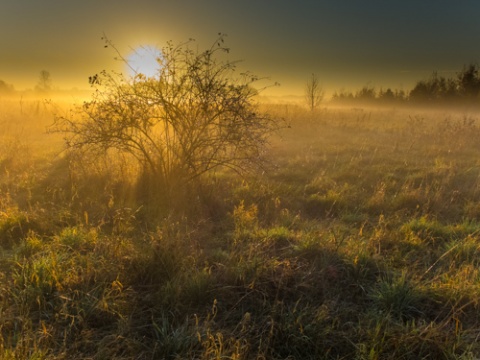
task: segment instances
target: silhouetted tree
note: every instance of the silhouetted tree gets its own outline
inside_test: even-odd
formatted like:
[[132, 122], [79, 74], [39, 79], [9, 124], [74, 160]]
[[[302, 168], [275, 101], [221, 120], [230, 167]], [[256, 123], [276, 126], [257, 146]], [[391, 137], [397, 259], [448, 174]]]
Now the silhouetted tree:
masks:
[[393, 102], [391, 101], [395, 100], [395, 95], [393, 91], [389, 88], [387, 90], [383, 91], [382, 89], [380, 90], [378, 95], [378, 99], [382, 101]]
[[465, 98], [470, 99], [477, 98], [480, 92], [480, 84], [479, 71], [478, 66], [474, 64], [469, 65], [464, 67], [462, 71], [458, 75], [458, 87], [459, 95]]
[[[103, 71], [90, 82], [97, 89], [92, 100], [77, 108], [76, 116], [56, 118], [57, 125], [68, 133], [68, 145], [73, 148], [101, 151], [111, 148], [133, 155], [147, 172], [151, 173], [166, 193], [174, 187], [179, 188], [190, 181], [222, 167], [242, 172], [262, 164], [262, 156], [269, 135], [277, 126], [277, 121], [259, 111], [254, 100], [257, 91], [252, 87], [259, 79], [248, 72], [235, 76], [235, 63], [222, 60], [219, 55], [229, 51], [224, 45], [224, 36], [220, 36], [211, 48], [201, 51], [190, 48], [189, 42], [176, 46], [170, 43], [162, 51], [163, 55], [159, 60], [159, 72], [154, 78], [139, 74], [130, 79], [117, 74]], [[113, 45], [107, 40], [109, 47]]]
[[426, 81], [418, 81], [414, 87], [410, 92], [409, 95], [409, 99], [415, 102], [424, 102], [431, 99], [431, 94], [430, 89]]
[[416, 102], [426, 102], [439, 101], [452, 100], [456, 97], [457, 93], [457, 85], [454, 80], [439, 76], [437, 72], [433, 72], [430, 78], [426, 80], [419, 81], [411, 91], [409, 95], [410, 100]]
[[374, 88], [372, 87], [364, 86], [362, 89], [355, 94], [355, 98], [358, 100], [362, 101], [371, 102], [375, 100], [376, 98], [376, 93]]
[[406, 100], [406, 94], [404, 90], [400, 90], [396, 89], [395, 92], [395, 99], [398, 101], [402, 101]]
[[46, 92], [51, 90], [52, 84], [51, 74], [47, 71], [43, 69], [40, 73], [38, 82], [35, 88], [37, 91]]
[[317, 108], [323, 99], [324, 93], [322, 88], [316, 75], [312, 73], [311, 77], [307, 83], [305, 89], [305, 99], [308, 107], [312, 112]]
[[336, 90], [332, 96], [332, 101], [337, 102], [350, 102], [354, 100], [354, 95], [350, 92], [348, 92], [344, 90], [337, 91]]

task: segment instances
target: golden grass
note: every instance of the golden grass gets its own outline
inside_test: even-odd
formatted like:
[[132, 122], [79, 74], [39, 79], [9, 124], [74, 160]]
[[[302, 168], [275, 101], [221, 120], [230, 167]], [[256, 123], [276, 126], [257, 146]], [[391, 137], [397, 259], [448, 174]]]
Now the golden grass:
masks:
[[392, 110], [325, 108], [312, 113], [291, 105], [270, 105], [267, 110], [286, 119], [291, 126], [271, 141], [271, 167], [262, 174], [243, 179], [223, 173], [179, 194], [175, 212], [157, 211], [153, 205], [142, 202], [150, 193], [129, 161], [110, 153], [107, 158], [86, 158], [74, 153], [62, 153], [61, 138], [44, 133], [53, 118], [50, 109], [35, 101], [22, 103], [1, 101], [0, 174], [0, 357], [6, 359], [158, 359], [409, 359], [413, 358], [466, 359], [479, 358], [480, 238], [480, 166], [480, 128], [475, 115], [402, 109]]

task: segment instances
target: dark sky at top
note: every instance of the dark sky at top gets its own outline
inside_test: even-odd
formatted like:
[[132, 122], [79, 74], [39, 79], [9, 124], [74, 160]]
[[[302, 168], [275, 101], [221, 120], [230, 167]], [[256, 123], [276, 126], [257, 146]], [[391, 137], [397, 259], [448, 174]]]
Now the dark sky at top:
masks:
[[416, 80], [425, 79], [434, 71], [445, 76], [454, 76], [465, 64], [480, 61], [480, 2], [471, 0], [454, 1], [412, 0], [331, 0], [327, 1], [251, 0], [234, 1], [222, 0], [86, 0], [78, 1], [56, 0], [1, 0], [0, 5], [0, 79], [13, 84], [18, 89], [35, 86], [40, 71], [45, 69], [51, 73], [54, 85], [64, 88], [88, 87], [87, 77], [101, 70], [118, 67], [111, 49], [104, 49], [101, 38], [104, 33], [126, 54], [138, 45], [154, 45], [162, 48], [169, 39], [177, 43], [195, 37], [200, 48], [210, 45], [216, 38], [218, 32], [226, 33], [232, 60], [242, 60], [240, 67], [250, 70], [260, 76], [266, 76], [283, 85], [276, 92], [301, 94], [304, 84], [311, 73], [316, 73], [327, 90], [356, 89], [364, 85], [410, 89]]

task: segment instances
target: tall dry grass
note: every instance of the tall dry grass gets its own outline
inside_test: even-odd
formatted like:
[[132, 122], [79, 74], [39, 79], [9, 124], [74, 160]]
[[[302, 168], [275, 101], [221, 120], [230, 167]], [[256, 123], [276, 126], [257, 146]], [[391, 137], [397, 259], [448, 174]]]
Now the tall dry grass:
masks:
[[0, 140], [1, 177], [0, 196], [0, 357], [7, 359], [83, 359], [87, 358], [144, 359], [152, 358], [231, 359], [409, 359], [413, 358], [472, 359], [479, 356], [478, 334], [480, 329], [478, 256], [480, 249], [479, 167], [478, 163], [480, 127], [474, 114], [438, 113], [427, 111], [326, 108], [311, 113], [293, 105], [271, 105], [267, 110], [288, 122], [290, 127], [271, 140], [270, 167], [264, 173], [242, 179], [224, 172], [179, 200], [180, 211], [156, 210], [154, 198], [129, 160], [112, 154], [95, 159], [62, 152], [61, 139], [44, 133], [52, 113], [33, 103], [2, 105], [0, 117], [5, 125]]

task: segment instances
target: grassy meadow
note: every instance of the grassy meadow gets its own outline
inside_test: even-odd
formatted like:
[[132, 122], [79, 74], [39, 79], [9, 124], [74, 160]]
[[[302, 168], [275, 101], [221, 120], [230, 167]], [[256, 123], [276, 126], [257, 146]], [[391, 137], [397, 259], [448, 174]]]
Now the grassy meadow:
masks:
[[272, 116], [284, 119], [288, 125], [272, 138], [267, 155], [269, 161], [265, 171], [243, 177], [224, 171], [171, 198], [171, 209], [161, 205], [161, 190], [142, 177], [130, 159], [110, 153], [99, 159], [65, 150], [61, 134], [48, 132], [55, 112], [68, 112], [68, 104], [52, 106], [40, 100], [0, 100], [0, 359], [475, 359], [480, 357], [480, 127], [475, 112], [413, 109], [325, 108], [312, 112], [295, 105], [263, 105]]

